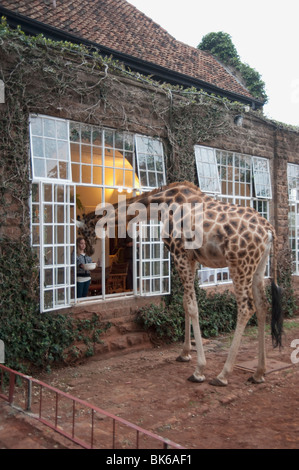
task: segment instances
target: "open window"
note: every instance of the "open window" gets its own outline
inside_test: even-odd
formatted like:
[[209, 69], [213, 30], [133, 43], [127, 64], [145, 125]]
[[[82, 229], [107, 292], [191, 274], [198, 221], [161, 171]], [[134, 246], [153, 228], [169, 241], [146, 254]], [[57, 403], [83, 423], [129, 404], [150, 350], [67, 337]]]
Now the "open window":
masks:
[[134, 226], [134, 250], [135, 256], [134, 260], [136, 273], [134, 289], [137, 294], [149, 296], [152, 295], [170, 294], [170, 253], [166, 248], [162, 239], [162, 222], [151, 220], [148, 223], [142, 222]]
[[221, 192], [220, 187], [220, 183], [217, 165], [217, 161], [216, 156], [214, 149], [200, 146], [195, 146], [195, 158], [196, 162], [199, 185], [200, 189], [204, 192], [214, 193], [217, 194]]
[[137, 135], [135, 136], [136, 144], [137, 168], [140, 185], [143, 190], [150, 190], [162, 186], [166, 184], [163, 149], [162, 142], [156, 139], [144, 136]]
[[[39, 115], [31, 115], [30, 120], [30, 143], [32, 166], [32, 187], [31, 210], [32, 245], [40, 260], [40, 273], [41, 311], [48, 311], [69, 306], [78, 300], [76, 296], [76, 241], [78, 234], [77, 222], [83, 219], [91, 220], [94, 216], [96, 207], [102, 203], [117, 204], [120, 193], [128, 198], [138, 195], [142, 190], [150, 190], [165, 183], [165, 168], [162, 142], [153, 138], [71, 121]], [[159, 272], [166, 273], [166, 257], [162, 262], [159, 256], [165, 255], [160, 249], [161, 241], [151, 238], [152, 247], [146, 252], [144, 246], [148, 243], [142, 239], [133, 248], [133, 241], [120, 237], [117, 226], [115, 237], [92, 240], [93, 245], [88, 244], [86, 252], [97, 265], [96, 269], [90, 272], [91, 282], [86, 300], [97, 297], [104, 299], [106, 296], [133, 293], [143, 295], [166, 292], [169, 273], [163, 275], [162, 286], [157, 285]], [[139, 277], [140, 272], [149, 279], [140, 282]], [[133, 253], [134, 249], [143, 254], [142, 258]], [[157, 270], [159, 262], [161, 270]]]

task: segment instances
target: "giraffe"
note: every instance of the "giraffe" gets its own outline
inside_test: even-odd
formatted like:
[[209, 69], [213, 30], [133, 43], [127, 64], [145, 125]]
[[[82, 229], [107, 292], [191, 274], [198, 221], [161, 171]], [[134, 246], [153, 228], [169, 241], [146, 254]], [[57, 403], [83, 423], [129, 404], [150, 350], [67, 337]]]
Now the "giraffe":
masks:
[[[202, 204], [202, 217], [201, 221], [202, 237], [201, 245], [186, 248], [186, 237], [184, 233], [174, 235], [173, 213], [169, 215], [169, 230], [163, 241], [171, 254], [184, 288], [183, 301], [185, 313], [185, 337], [182, 351], [177, 360], [183, 362], [191, 360], [191, 323], [195, 340], [197, 355], [196, 369], [188, 380], [200, 383], [205, 381], [204, 370], [206, 363], [199, 322], [198, 307], [194, 285], [198, 263], [211, 268], [229, 267], [238, 309], [237, 322], [233, 340], [225, 363], [221, 372], [208, 383], [217, 386], [226, 386], [234, 366], [244, 330], [251, 316], [256, 312], [258, 323], [258, 360], [257, 369], [249, 380], [257, 384], [263, 382], [266, 369], [265, 338], [265, 327], [267, 308], [267, 303], [264, 286], [264, 276], [269, 254], [273, 252], [272, 275], [272, 323], [271, 327], [273, 347], [281, 346], [282, 326], [282, 315], [280, 303], [281, 291], [277, 284], [277, 239], [273, 226], [254, 209], [220, 201], [204, 193], [196, 186], [189, 182], [177, 182], [144, 194], [127, 201], [127, 207], [135, 201], [146, 206], [148, 218], [151, 205], [163, 204], [189, 207], [193, 215], [191, 217], [192, 229], [196, 230], [193, 208], [197, 204]], [[91, 245], [95, 236], [95, 226], [100, 217], [92, 213], [81, 225], [80, 234], [89, 238]]]

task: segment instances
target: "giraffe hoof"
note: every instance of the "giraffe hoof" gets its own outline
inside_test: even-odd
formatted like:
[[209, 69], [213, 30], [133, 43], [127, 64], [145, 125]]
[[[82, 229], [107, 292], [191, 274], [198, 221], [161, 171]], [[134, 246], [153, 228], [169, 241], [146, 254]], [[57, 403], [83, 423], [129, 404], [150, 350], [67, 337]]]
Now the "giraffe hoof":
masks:
[[187, 356], [178, 356], [176, 359], [177, 362], [189, 362], [191, 360], [191, 356], [189, 355]]
[[252, 376], [248, 378], [248, 382], [255, 384], [260, 384], [264, 382], [266, 380], [262, 377], [259, 379], [255, 379], [254, 376]]
[[209, 382], [210, 385], [221, 387], [226, 387], [227, 385], [227, 383], [225, 383], [218, 378], [215, 378], [210, 381]]
[[190, 376], [187, 380], [191, 382], [197, 383], [201, 383], [205, 381], [205, 376], [196, 377], [194, 374]]

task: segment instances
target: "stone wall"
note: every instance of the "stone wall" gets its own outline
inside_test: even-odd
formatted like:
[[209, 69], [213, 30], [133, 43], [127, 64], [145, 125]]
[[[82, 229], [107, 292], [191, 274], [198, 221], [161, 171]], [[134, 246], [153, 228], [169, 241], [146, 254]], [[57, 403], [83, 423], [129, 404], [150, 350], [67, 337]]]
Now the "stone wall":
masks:
[[299, 164], [299, 132], [291, 129], [284, 128], [252, 113], [244, 114], [243, 124], [242, 127], [236, 126], [234, 130], [230, 135], [222, 136], [216, 140], [205, 142], [204, 145], [208, 145], [215, 148], [268, 158], [270, 162], [270, 166], [272, 185], [272, 200], [270, 204], [270, 219], [276, 230], [278, 236], [279, 250], [283, 249], [288, 243], [288, 192], [287, 169], [287, 163], [295, 163]]
[[[1, 166], [2, 196], [0, 237], [6, 236], [17, 240], [29, 234], [29, 208], [28, 201], [21, 198], [24, 193], [18, 192], [16, 188], [29, 185], [29, 146], [28, 123], [29, 113], [40, 113], [58, 117], [160, 137], [164, 140], [168, 167], [174, 153], [169, 137], [169, 130], [171, 126], [171, 95], [164, 89], [119, 75], [107, 74], [87, 67], [80, 69], [74, 57], [60, 57], [58, 65], [68, 61], [68, 66], [76, 70], [76, 74], [58, 88], [53, 76], [53, 70], [45, 68], [38, 70], [38, 52], [30, 59], [35, 69], [35, 74], [25, 83], [25, 71], [21, 77], [24, 81], [22, 89], [15, 91], [9, 80], [17, 79], [15, 75], [20, 69], [17, 56], [6, 55], [3, 48], [0, 56], [2, 72], [7, 92], [14, 100], [0, 105], [0, 121], [3, 131], [1, 137], [1, 158], [6, 160]], [[270, 216], [279, 236], [279, 250], [288, 245], [288, 215], [287, 162], [299, 163], [299, 133], [269, 121], [256, 112], [244, 113], [242, 126], [230, 124], [229, 132], [217, 134], [213, 139], [197, 142], [215, 148], [264, 157], [270, 160], [273, 190]], [[234, 122], [234, 111], [227, 109], [227, 121]], [[18, 165], [17, 156], [23, 155], [23, 166]], [[13, 109], [11, 105], [18, 106], [18, 112]], [[176, 105], [180, 98], [176, 94]], [[13, 167], [15, 175], [10, 174]]]

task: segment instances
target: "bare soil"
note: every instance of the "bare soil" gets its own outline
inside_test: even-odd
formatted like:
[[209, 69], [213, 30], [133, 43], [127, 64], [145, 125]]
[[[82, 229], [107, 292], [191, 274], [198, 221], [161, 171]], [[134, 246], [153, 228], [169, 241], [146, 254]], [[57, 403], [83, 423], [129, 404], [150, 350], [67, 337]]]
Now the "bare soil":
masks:
[[[192, 359], [188, 364], [175, 361], [181, 350], [182, 344], [173, 344], [111, 357], [96, 356], [82, 364], [55, 370], [50, 374], [42, 374], [37, 378], [60, 389], [157, 434], [167, 438], [189, 449], [294, 449], [299, 447], [299, 363], [293, 365], [290, 355], [295, 352], [290, 343], [295, 339], [299, 339], [299, 318], [285, 323], [284, 347], [280, 350], [272, 348], [270, 335], [267, 334], [266, 346], [271, 372], [266, 374], [266, 379], [263, 384], [255, 385], [246, 381], [252, 373], [238, 368], [234, 369], [227, 387], [213, 387], [207, 382], [220, 372], [225, 361], [232, 335], [224, 336], [204, 341], [207, 361], [206, 374], [207, 381], [201, 384], [189, 382], [187, 378], [193, 373], [196, 361], [196, 354], [194, 350]], [[255, 360], [257, 356], [256, 328], [246, 329], [237, 360], [239, 365]], [[127, 447], [124, 439], [123, 447]]]

